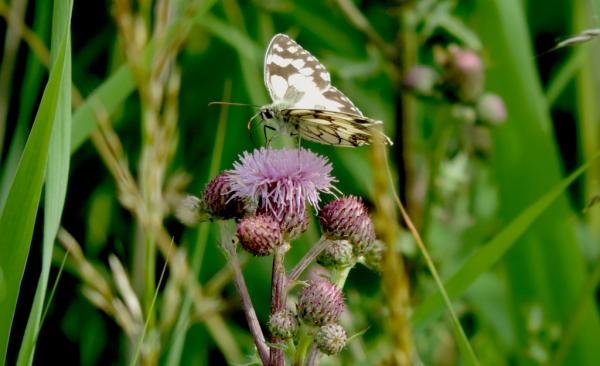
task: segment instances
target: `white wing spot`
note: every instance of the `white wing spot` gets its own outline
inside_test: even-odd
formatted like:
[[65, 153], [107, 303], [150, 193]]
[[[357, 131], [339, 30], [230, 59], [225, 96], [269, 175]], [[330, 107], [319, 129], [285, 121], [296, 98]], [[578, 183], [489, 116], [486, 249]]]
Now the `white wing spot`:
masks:
[[326, 81], [330, 81], [330, 75], [326, 72], [321, 72], [320, 75], [321, 78]]
[[278, 55], [274, 54], [270, 54], [265, 61], [269, 64], [273, 63], [279, 66], [284, 67], [288, 66], [293, 60], [288, 58], [284, 58]]
[[288, 88], [288, 83], [282, 76], [278, 75], [271, 75], [270, 82], [272, 89], [273, 94], [279, 99], [281, 99], [284, 97], [285, 93]]
[[283, 50], [283, 49], [280, 45], [276, 44], [275, 43], [272, 47], [275, 51], [282, 52]]
[[[288, 52], [292, 53], [296, 53], [298, 51], [298, 47], [293, 45], [287, 48]], [[288, 43], [289, 45], [289, 42]]]
[[305, 61], [301, 59], [296, 59], [291, 62], [294, 67], [299, 70], [303, 68], [305, 64]]
[[309, 76], [313, 74], [314, 73], [314, 69], [310, 68], [303, 68], [299, 70], [300, 73], [306, 76]]

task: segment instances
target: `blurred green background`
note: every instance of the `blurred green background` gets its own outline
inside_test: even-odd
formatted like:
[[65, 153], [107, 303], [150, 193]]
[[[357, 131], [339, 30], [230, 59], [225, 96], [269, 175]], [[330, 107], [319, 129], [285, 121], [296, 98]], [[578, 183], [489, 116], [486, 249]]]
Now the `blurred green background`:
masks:
[[[70, 1], [0, 1], [2, 52], [0, 78], [0, 252], [1, 349], [7, 365], [28, 363], [35, 349], [34, 364], [128, 364], [138, 352], [135, 340], [106, 308], [90, 301], [90, 280], [102, 276], [118, 294], [108, 259], [114, 254], [124, 266], [146, 314], [156, 284], [161, 283], [140, 354], [157, 353], [141, 363], [213, 365], [248, 362], [254, 348], [233, 286], [222, 270], [225, 264], [213, 222], [187, 230], [171, 216], [171, 198], [189, 192], [199, 196], [210, 178], [230, 167], [242, 152], [264, 143], [263, 128], [245, 129], [253, 108], [207, 107], [209, 102], [223, 100], [261, 105], [270, 103], [262, 78], [263, 55], [271, 36], [286, 32], [321, 61], [332, 74], [332, 82], [368, 116], [382, 120], [395, 145], [388, 150], [394, 183], [433, 258], [477, 361], [483, 365], [597, 365], [600, 359], [599, 285], [600, 277], [600, 206], [592, 204], [600, 194], [600, 45], [593, 37], [550, 52], [559, 42], [600, 26], [600, 1], [529, 0], [263, 1], [74, 1], [71, 16]], [[386, 253], [403, 259], [401, 286], [407, 279], [410, 308], [405, 307], [413, 364], [442, 365], [470, 363], [420, 251], [400, 220], [388, 215], [376, 196], [391, 204], [390, 187], [378, 185], [376, 174], [386, 169], [371, 148], [342, 148], [302, 142], [305, 146], [331, 159], [341, 192], [363, 196], [373, 214], [378, 232], [395, 230]], [[423, 64], [435, 67], [435, 49], [453, 44], [478, 52], [485, 66], [485, 90], [502, 96], [509, 118], [495, 127], [468, 119], [456, 112], [474, 107], [449, 97], [417, 98], [402, 83], [412, 66]], [[395, 328], [386, 322], [392, 302], [382, 289], [382, 274], [357, 265], [345, 286], [348, 334], [360, 333], [339, 356], [323, 358], [323, 364], [393, 364]], [[198, 299], [169, 272], [160, 280], [165, 259], [156, 248], [161, 239], [147, 227], [160, 227], [173, 241], [198, 284], [208, 291], [201, 305], [214, 310], [197, 315]], [[244, 257], [246, 278], [261, 324], [269, 318], [270, 260]], [[315, 221], [285, 261], [294, 264], [320, 235]], [[81, 247], [83, 257], [65, 256], [64, 240], [54, 241], [59, 223]], [[127, 182], [137, 184], [151, 214], [138, 213]], [[154, 173], [160, 174], [158, 188], [145, 181]], [[157, 202], [150, 196], [153, 189], [163, 193]], [[149, 223], [153, 207], [160, 223]]]

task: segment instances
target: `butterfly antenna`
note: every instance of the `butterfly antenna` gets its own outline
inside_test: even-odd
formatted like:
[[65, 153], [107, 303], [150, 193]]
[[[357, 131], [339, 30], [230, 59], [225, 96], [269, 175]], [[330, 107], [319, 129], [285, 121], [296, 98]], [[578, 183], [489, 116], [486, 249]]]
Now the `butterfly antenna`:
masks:
[[241, 103], [229, 102], [219, 101], [215, 101], [213, 102], [209, 102], [208, 105], [209, 106], [219, 105], [236, 106], [250, 107], [257, 108], [261, 108], [260, 106], [252, 104]]
[[253, 121], [260, 115], [260, 111], [259, 111], [253, 115], [248, 121], [247, 124], [247, 128], [250, 130], [252, 127]]
[[247, 127], [250, 139], [252, 143], [255, 147], [259, 147], [258, 146], [256, 142], [253, 137], [252, 131], [251, 130], [253, 122], [260, 114], [260, 111], [259, 111], [253, 115], [248, 121], [247, 123]]

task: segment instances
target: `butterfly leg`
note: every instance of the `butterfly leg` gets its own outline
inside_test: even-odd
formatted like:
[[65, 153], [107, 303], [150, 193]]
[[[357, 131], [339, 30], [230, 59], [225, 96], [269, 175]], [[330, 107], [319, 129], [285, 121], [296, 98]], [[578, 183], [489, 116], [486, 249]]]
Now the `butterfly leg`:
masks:
[[273, 127], [266, 124], [263, 124], [263, 133], [266, 141], [266, 145], [269, 146], [272, 140], [278, 134], [274, 134], [269, 138], [267, 135], [267, 130], [274, 131], [276, 131], [277, 130]]

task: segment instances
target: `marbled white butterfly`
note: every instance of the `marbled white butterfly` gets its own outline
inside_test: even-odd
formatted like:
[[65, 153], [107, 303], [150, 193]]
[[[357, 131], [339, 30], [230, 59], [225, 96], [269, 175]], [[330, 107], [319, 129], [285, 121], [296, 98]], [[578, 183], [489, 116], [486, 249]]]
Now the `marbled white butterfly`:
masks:
[[285, 34], [277, 34], [272, 39], [266, 52], [264, 63], [264, 73], [265, 85], [274, 103], [261, 107], [257, 114], [266, 122], [274, 122], [274, 128], [281, 132], [323, 144], [343, 146], [359, 146], [371, 144], [376, 137], [383, 143], [392, 144], [391, 140], [381, 131], [382, 122], [364, 116], [358, 108], [341, 92], [331, 84], [329, 73], [318, 60]]

